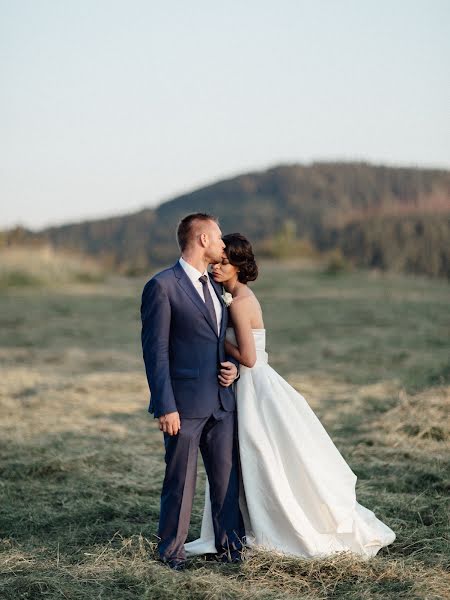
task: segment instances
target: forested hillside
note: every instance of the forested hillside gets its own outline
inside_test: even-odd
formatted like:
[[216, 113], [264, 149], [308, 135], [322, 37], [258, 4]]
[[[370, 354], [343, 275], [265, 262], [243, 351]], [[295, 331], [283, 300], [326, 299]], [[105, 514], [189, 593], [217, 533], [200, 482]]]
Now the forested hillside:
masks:
[[18, 229], [2, 233], [3, 244], [49, 243], [56, 248], [76, 250], [99, 258], [109, 266], [130, 273], [140, 273], [171, 262], [177, 255], [174, 232], [178, 221], [185, 214], [195, 211], [211, 212], [219, 217], [223, 232], [239, 231], [249, 236], [258, 254], [276, 257], [295, 256], [308, 251], [323, 251], [338, 248], [347, 259], [357, 265], [427, 274], [431, 276], [450, 277], [450, 171], [425, 169], [376, 166], [365, 163], [316, 163], [309, 165], [285, 165], [224, 180], [180, 196], [157, 207], [124, 216], [49, 228], [36, 233]]

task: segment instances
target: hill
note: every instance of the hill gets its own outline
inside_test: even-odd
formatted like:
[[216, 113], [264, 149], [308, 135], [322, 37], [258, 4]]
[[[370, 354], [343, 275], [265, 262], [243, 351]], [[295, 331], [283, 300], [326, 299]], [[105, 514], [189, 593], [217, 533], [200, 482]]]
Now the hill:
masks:
[[211, 212], [219, 217], [223, 232], [239, 231], [249, 236], [258, 254], [277, 257], [298, 255], [305, 252], [325, 251], [337, 248], [345, 258], [357, 265], [424, 274], [450, 278], [450, 171], [444, 170], [380, 166], [364, 163], [314, 163], [310, 165], [281, 165], [264, 171], [244, 174], [203, 187], [164, 203], [158, 207], [123, 216], [48, 228], [36, 233], [18, 229], [2, 233], [3, 244], [48, 243], [54, 247], [78, 251], [97, 257], [109, 266], [130, 273], [141, 273], [174, 260], [177, 255], [174, 233], [178, 220], [185, 214], [196, 211]]

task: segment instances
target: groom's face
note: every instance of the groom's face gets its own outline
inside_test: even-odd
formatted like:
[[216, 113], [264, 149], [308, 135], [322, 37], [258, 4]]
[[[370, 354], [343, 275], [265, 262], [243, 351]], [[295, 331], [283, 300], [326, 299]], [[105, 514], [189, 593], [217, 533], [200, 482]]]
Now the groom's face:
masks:
[[214, 221], [210, 221], [208, 229], [208, 245], [206, 250], [206, 254], [208, 259], [210, 263], [216, 263], [221, 261], [224, 253], [225, 244], [222, 239], [222, 233], [218, 225]]

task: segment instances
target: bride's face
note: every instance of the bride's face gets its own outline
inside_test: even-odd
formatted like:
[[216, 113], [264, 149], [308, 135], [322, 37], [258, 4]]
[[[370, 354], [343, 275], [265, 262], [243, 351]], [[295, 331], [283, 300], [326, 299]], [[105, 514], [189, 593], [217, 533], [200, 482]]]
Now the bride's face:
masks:
[[224, 256], [221, 261], [212, 265], [212, 274], [215, 281], [222, 284], [227, 282], [237, 277], [238, 269], [237, 267], [231, 264], [226, 256]]

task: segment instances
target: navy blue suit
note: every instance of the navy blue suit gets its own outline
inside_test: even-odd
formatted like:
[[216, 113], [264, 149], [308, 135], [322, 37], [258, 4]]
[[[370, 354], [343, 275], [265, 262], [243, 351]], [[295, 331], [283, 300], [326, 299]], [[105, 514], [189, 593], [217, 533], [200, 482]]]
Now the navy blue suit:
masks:
[[[175, 437], [164, 433], [166, 469], [162, 492], [159, 531], [159, 552], [163, 559], [184, 559], [184, 543], [187, 537], [195, 487], [198, 448], [200, 448], [209, 480], [217, 551], [221, 553], [231, 549], [240, 549], [244, 533], [238, 501], [238, 470], [236, 440], [235, 397], [232, 387], [222, 387], [217, 379], [221, 361], [234, 360], [225, 355], [224, 343], [228, 317], [227, 308], [223, 305], [220, 333], [205, 304], [181, 265], [177, 262], [174, 266], [155, 275], [144, 287], [141, 307], [143, 356], [151, 394], [149, 410], [156, 417], [176, 411], [180, 413], [181, 429]], [[210, 279], [215, 291], [221, 301], [222, 288]]]

